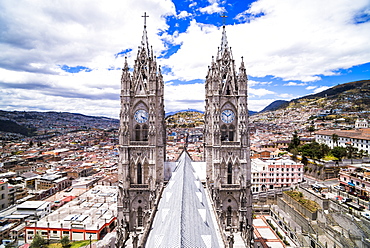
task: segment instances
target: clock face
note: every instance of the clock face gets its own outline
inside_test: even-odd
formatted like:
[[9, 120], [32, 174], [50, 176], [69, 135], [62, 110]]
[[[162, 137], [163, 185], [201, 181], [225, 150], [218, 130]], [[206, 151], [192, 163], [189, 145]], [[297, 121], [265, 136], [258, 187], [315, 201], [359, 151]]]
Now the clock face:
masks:
[[221, 114], [221, 120], [225, 123], [230, 123], [234, 120], [235, 116], [234, 112], [232, 110], [226, 109], [228, 110], [224, 110]]
[[137, 110], [134, 115], [135, 120], [139, 123], [145, 123], [148, 119], [148, 114], [145, 110], [139, 109], [141, 110]]

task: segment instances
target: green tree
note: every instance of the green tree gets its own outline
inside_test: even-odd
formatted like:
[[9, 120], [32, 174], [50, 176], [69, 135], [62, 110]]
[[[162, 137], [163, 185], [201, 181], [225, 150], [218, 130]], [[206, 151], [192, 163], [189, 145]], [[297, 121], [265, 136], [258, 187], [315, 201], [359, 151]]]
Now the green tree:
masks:
[[307, 131], [311, 133], [315, 131], [315, 127], [312, 125], [310, 125], [307, 129]]
[[336, 144], [337, 147], [338, 145], [339, 136], [337, 134], [333, 133], [332, 136], [333, 145], [334, 144]]
[[330, 150], [327, 146], [327, 145], [316, 143], [318, 142], [310, 142], [312, 143], [308, 143], [300, 147], [299, 148], [300, 153], [301, 151], [302, 156], [308, 157], [312, 159], [316, 159], [319, 160], [325, 156], [329, 151]]
[[38, 233], [36, 233], [30, 246], [30, 248], [42, 248], [46, 247], [46, 243], [44, 238]]
[[65, 237], [64, 235], [60, 241], [60, 244], [61, 242], [63, 248], [68, 248], [70, 245], [70, 241], [68, 236], [66, 235]]
[[343, 157], [345, 157], [347, 155], [347, 151], [346, 148], [342, 147], [339, 147], [338, 146], [334, 147], [331, 151], [331, 154], [339, 160], [341, 161]]
[[298, 147], [300, 144], [300, 137], [298, 135], [297, 131], [294, 131], [292, 138], [291, 143], [290, 143], [288, 148], [290, 152], [293, 149], [298, 148]]

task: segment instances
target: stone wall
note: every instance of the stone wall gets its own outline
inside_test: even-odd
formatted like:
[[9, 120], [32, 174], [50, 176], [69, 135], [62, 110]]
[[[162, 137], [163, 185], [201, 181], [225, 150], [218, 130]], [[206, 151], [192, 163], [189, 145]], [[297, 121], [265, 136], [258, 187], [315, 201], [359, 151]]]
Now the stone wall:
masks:
[[292, 206], [288, 203], [282, 198], [278, 198], [277, 200], [277, 204], [279, 208], [288, 214], [289, 214], [292, 220], [293, 221], [301, 226], [303, 232], [310, 232], [312, 231], [310, 225], [310, 220], [307, 219]]
[[317, 211], [313, 212], [310, 211], [299, 203], [292, 198], [286, 194], [283, 194], [283, 198], [285, 202], [286, 202], [292, 206], [303, 215], [311, 220], [316, 220], [317, 218]]
[[303, 193], [303, 196], [307, 199], [314, 201], [319, 204], [320, 207], [324, 210], [328, 210], [329, 208], [329, 199], [326, 198], [321, 196], [321, 195], [304, 188], [300, 187], [299, 190], [299, 191]]

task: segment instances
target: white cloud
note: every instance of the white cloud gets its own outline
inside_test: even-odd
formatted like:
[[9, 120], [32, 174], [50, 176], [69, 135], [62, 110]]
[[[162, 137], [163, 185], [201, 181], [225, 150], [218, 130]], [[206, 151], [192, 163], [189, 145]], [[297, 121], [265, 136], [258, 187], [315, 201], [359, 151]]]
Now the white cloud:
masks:
[[186, 11], [182, 11], [176, 16], [181, 19], [191, 16], [192, 15], [188, 12]]
[[189, 4], [189, 8], [191, 8], [197, 5], [197, 2], [192, 2], [194, 3]]
[[267, 106], [276, 100], [281, 100], [279, 99], [270, 99], [256, 100], [252, 100], [248, 99], [248, 109], [252, 111], [260, 111], [264, 109]]
[[[150, 10], [147, 21], [149, 42], [156, 54], [160, 54], [165, 48], [162, 40], [157, 34], [159, 30], [167, 30], [165, 16], [175, 14], [175, 6], [171, 1], [153, 0], [145, 0], [138, 2], [134, 0], [120, 1], [108, 0], [103, 2], [98, 0], [80, 1], [31, 1], [21, 0], [14, 4], [10, 1], [0, 1], [1, 14], [0, 23], [3, 28], [0, 43], [0, 89], [3, 93], [0, 99], [0, 109], [24, 110], [37, 109], [78, 112], [83, 114], [102, 115], [118, 118], [119, 108], [120, 70], [108, 70], [108, 68], [123, 67], [124, 58], [114, 55], [126, 50], [131, 51], [126, 54], [131, 68], [141, 40], [144, 22], [142, 17], [145, 11]], [[64, 65], [71, 67], [82, 66], [92, 69], [92, 72], [67, 73], [59, 67]]]
[[249, 88], [248, 90], [248, 94], [251, 95], [257, 96], [259, 97], [271, 94], [276, 94], [275, 92], [267, 90], [268, 89], [258, 88], [260, 89]]
[[282, 85], [285, 86], [303, 86], [307, 85], [307, 83], [303, 83], [289, 82], [289, 83]]
[[280, 100], [283, 99], [287, 99], [289, 100], [295, 97], [294, 96], [293, 94], [286, 93], [282, 93], [284, 94], [278, 94], [277, 96], [281, 98]]
[[[16, 5], [11, 1], [0, 1], [2, 32], [0, 42], [0, 108], [5, 109], [27, 109], [29, 105], [41, 109], [66, 111], [71, 110], [86, 114], [101, 113], [105, 111], [107, 115], [118, 116], [119, 108], [113, 99], [119, 94], [121, 70], [107, 70], [124, 66], [124, 58], [115, 54], [125, 51], [131, 69], [141, 40], [143, 28], [143, 12], [148, 11], [147, 27], [149, 42], [157, 56], [167, 50], [166, 44], [181, 45], [178, 51], [167, 59], [158, 59], [158, 63], [171, 69], [171, 73], [163, 76], [165, 80], [182, 80], [205, 79], [212, 57], [217, 55], [217, 48], [221, 43], [221, 30], [213, 25], [202, 24], [192, 20], [186, 32], [169, 35], [165, 17], [172, 15], [181, 19], [189, 17], [190, 13], [183, 11], [176, 15], [175, 5], [169, 0], [130, 0], [120, 1], [108, 0], [104, 1], [94, 0], [35, 1], [19, 0]], [[327, 0], [324, 5], [321, 0], [279, 0], [258, 0], [237, 17], [247, 19], [247, 23], [226, 26], [228, 42], [232, 49], [237, 69], [243, 55], [248, 76], [280, 78], [286, 81], [303, 81], [299, 85], [320, 80], [321, 76], [335, 75], [338, 70], [369, 62], [370, 54], [370, 22], [355, 24], [354, 17], [359, 14], [369, 12], [369, 0]], [[200, 109], [204, 108], [204, 90], [202, 84], [192, 86], [197, 93], [188, 85], [183, 87], [167, 84], [166, 89], [166, 110], [181, 108], [185, 103]], [[226, 2], [210, 0], [207, 7], [199, 9], [203, 13], [220, 13], [225, 10], [220, 6]], [[92, 72], [67, 73], [59, 68], [64, 65], [71, 67], [82, 66], [92, 69]], [[267, 95], [277, 96], [275, 92], [263, 88], [259, 89], [249, 88], [249, 94], [259, 97]], [[249, 87], [272, 83], [249, 80]], [[308, 85], [307, 90], [321, 91], [326, 88]], [[178, 88], [191, 94], [185, 97], [178, 93]], [[189, 1], [189, 7], [198, 8], [196, 1]]]
[[316, 86], [309, 86], [305, 88], [307, 89], [305, 90], [312, 90], [318, 87]]
[[269, 85], [273, 82], [269, 81], [271, 82], [261, 82], [252, 80], [248, 80], [248, 87], [251, 87], [257, 85]]
[[194, 84], [190, 84], [174, 85], [170, 82], [165, 84], [165, 89], [164, 93], [165, 97], [165, 111], [168, 112], [187, 109], [195, 109], [204, 111], [204, 107], [205, 105], [204, 101], [205, 97], [205, 88], [204, 84], [198, 83]]
[[[287, 80], [292, 80], [306, 82], [314, 82], [320, 80], [322, 76], [334, 76], [336, 70], [349, 68], [353, 66], [369, 62], [370, 52], [370, 23], [355, 24], [353, 18], [369, 5], [369, 1], [336, 0], [326, 1], [324, 5], [321, 0], [282, 0], [277, 2], [269, 0], [259, 0], [252, 4], [247, 14], [257, 16], [263, 13], [260, 17], [250, 20], [250, 22], [226, 27], [228, 42], [232, 49], [237, 67], [240, 62], [240, 57], [243, 56], [248, 74], [255, 77], [263, 77], [269, 75]], [[216, 47], [220, 45], [221, 35], [221, 30], [212, 27], [202, 28], [203, 25], [194, 21], [185, 33], [179, 35], [179, 39], [183, 41], [183, 45], [177, 53], [167, 61], [172, 64], [175, 78], [180, 72], [179, 76], [183, 77], [182, 69], [185, 64], [177, 61], [192, 61], [201, 66], [205, 66], [204, 58], [217, 54]], [[187, 78], [204, 78], [204, 71], [202, 72], [195, 66], [189, 66]], [[207, 65], [211, 64], [209, 59]]]
[[315, 94], [326, 90], [330, 88], [331, 87], [326, 86], [323, 86], [316, 88], [314, 91]]
[[220, 7], [218, 2], [216, 1], [212, 3], [210, 3], [212, 4], [203, 8], [199, 8], [199, 11], [203, 13], [212, 14], [217, 13], [221, 13], [225, 12], [225, 8], [224, 7]]

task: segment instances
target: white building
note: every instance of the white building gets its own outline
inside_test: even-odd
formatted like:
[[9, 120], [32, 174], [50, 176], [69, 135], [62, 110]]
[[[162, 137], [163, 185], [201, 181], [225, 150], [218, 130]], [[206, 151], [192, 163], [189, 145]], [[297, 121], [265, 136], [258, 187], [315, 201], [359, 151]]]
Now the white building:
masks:
[[252, 193], [264, 192], [270, 189], [274, 189], [284, 187], [288, 187], [296, 184], [303, 181], [303, 164], [299, 163], [287, 158], [280, 158], [263, 160], [258, 158], [251, 160], [252, 170]]
[[[331, 149], [336, 146], [346, 147], [349, 145], [351, 145], [359, 150], [362, 150], [370, 154], [370, 128], [362, 128], [364, 129], [352, 130], [323, 130], [315, 132], [315, 141], [319, 143], [328, 145]], [[333, 137], [337, 137], [337, 140], [333, 140]], [[332, 136], [336, 134], [338, 136]]]
[[357, 119], [355, 123], [355, 127], [356, 129], [363, 128], [368, 128], [368, 124], [367, 120], [363, 119]]

